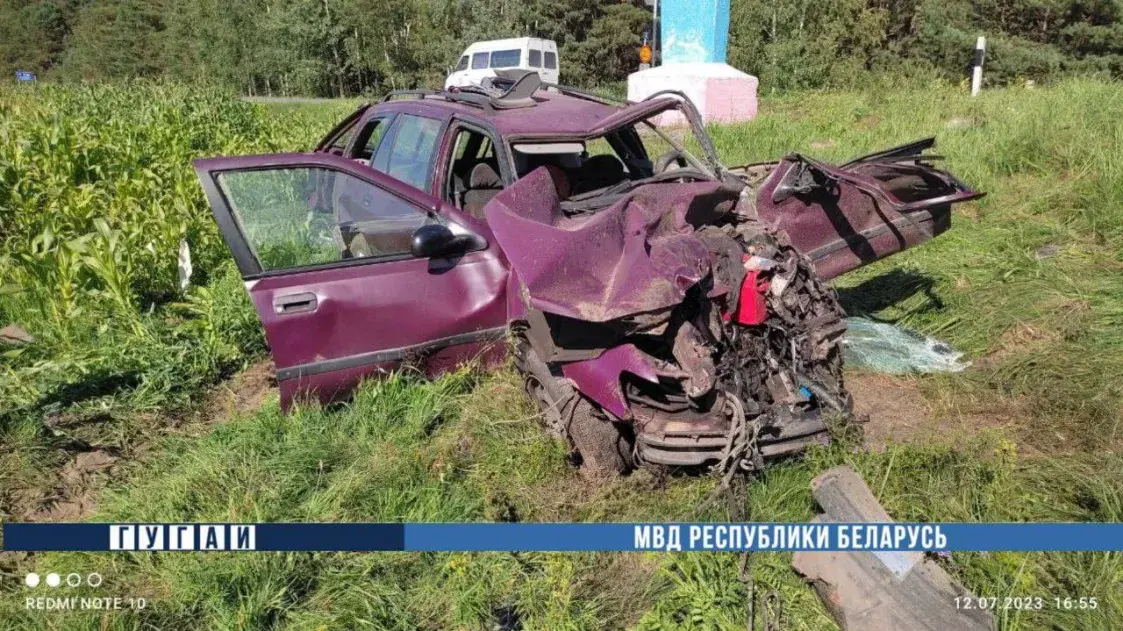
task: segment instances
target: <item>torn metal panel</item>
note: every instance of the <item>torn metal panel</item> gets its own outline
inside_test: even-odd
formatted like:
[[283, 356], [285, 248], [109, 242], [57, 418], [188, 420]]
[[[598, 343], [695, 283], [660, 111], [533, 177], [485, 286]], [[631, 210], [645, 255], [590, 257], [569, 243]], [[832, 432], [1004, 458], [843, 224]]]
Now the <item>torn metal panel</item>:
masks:
[[761, 220], [775, 230], [785, 232], [799, 251], [811, 258], [821, 278], [829, 279], [926, 241], [950, 229], [951, 205], [976, 199], [983, 196], [947, 172], [932, 165], [941, 157], [923, 153], [935, 145], [934, 139], [929, 138], [861, 157], [837, 167], [799, 154], [792, 154], [779, 161], [735, 167], [729, 172], [758, 189], [755, 208]]
[[630, 418], [628, 403], [624, 394], [621, 378], [624, 373], [631, 374], [653, 383], [658, 383], [659, 377], [655, 359], [645, 354], [630, 343], [614, 347], [595, 359], [567, 363], [562, 366], [562, 374], [572, 381], [578, 390], [599, 404], [618, 418]]
[[701, 397], [712, 390], [716, 382], [717, 376], [712, 356], [715, 349], [697, 328], [689, 322], [683, 322], [679, 327], [672, 344], [672, 354], [685, 375], [682, 382], [684, 391], [687, 396], [693, 398]]
[[688, 290], [710, 273], [710, 255], [704, 243], [694, 236], [694, 226], [687, 221], [700, 211], [693, 206], [698, 199], [712, 196], [722, 188], [718, 182], [642, 186], [596, 214], [568, 217], [561, 211], [552, 179], [545, 169], [536, 170], [503, 191], [486, 208], [488, 223], [525, 287], [532, 307], [551, 313], [592, 322], [605, 322], [635, 314], [665, 309], [682, 303]]
[[724, 472], [761, 466], [763, 454], [782, 455], [824, 440], [827, 435], [821, 409], [847, 414], [837, 343], [842, 314], [833, 292], [819, 284], [808, 262], [780, 235], [745, 214], [743, 191], [710, 179], [641, 183], [633, 189], [614, 189], [574, 201], [559, 203], [552, 179], [542, 170], [528, 175], [494, 199], [485, 211], [496, 238], [522, 281], [518, 299], [525, 301], [525, 328], [519, 330], [537, 356], [559, 366], [559, 372], [613, 419], [632, 421], [638, 458], [646, 462], [679, 466], [714, 465]]

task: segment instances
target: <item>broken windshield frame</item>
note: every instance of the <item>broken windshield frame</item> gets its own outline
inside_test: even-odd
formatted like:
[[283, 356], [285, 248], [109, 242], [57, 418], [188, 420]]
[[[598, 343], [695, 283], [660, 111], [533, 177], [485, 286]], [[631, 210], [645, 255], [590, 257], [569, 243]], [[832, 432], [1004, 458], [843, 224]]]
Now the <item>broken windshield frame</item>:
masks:
[[585, 133], [564, 135], [529, 134], [506, 137], [512, 170], [519, 178], [542, 166], [550, 166], [556, 179], [564, 173], [566, 184], [563, 200], [569, 198], [578, 206], [588, 206], [584, 201], [601, 195], [618, 196], [640, 185], [681, 180], [722, 180], [724, 172], [696, 111], [687, 100], [663, 96], [627, 106], [605, 120], [604, 124]]
[[685, 148], [674, 141], [666, 132], [651, 121], [666, 112], [676, 110], [685, 118], [706, 162], [701, 162], [695, 157], [693, 161], [700, 170], [710, 173], [715, 179], [723, 179], [725, 168], [720, 161], [715, 148], [705, 129], [701, 116], [691, 101], [684, 93], [674, 90], [665, 90], [654, 93], [639, 103], [642, 104], [660, 100], [666, 100], [673, 104], [658, 110], [649, 115], [638, 117], [635, 122], [642, 122], [656, 132], [663, 140], [688, 156], [693, 157]]
[[692, 154], [681, 144], [657, 126], [652, 123], [650, 119], [645, 119], [640, 123], [654, 132], [665, 142], [673, 147], [693, 168], [706, 174], [716, 179], [716, 175], [712, 169]]
[[[637, 103], [629, 103], [618, 111], [604, 119], [602, 124], [581, 134], [524, 133], [505, 137], [513, 172], [519, 172], [513, 161], [519, 144], [581, 141], [592, 142], [629, 129], [638, 134], [636, 128], [641, 125], [655, 134], [659, 140], [682, 154], [684, 160], [695, 170], [706, 174], [711, 178], [719, 180], [724, 178], [725, 170], [707, 133], [697, 110], [682, 92], [667, 90], [656, 93]], [[671, 129], [691, 132], [700, 153], [700, 157], [692, 153], [667, 131]], [[680, 120], [661, 127], [658, 122], [659, 117], [676, 111], [686, 121], [684, 126]], [[603, 99], [577, 94], [572, 96], [606, 103]]]

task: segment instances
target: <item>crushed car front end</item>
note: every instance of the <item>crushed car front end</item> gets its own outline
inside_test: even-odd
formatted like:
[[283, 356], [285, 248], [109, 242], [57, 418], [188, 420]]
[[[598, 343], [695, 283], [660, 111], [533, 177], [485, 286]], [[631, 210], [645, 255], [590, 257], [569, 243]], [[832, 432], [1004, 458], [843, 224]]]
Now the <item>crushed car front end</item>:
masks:
[[[834, 167], [795, 155], [760, 169], [725, 169], [690, 102], [672, 93], [622, 107], [581, 134], [558, 135], [545, 132], [506, 138], [518, 178], [486, 206], [487, 221], [510, 264], [513, 281], [508, 299], [518, 367], [547, 424], [593, 470], [623, 471], [640, 464], [716, 469], [724, 475], [762, 467], [766, 459], [799, 452], [811, 444], [828, 442], [832, 420], [851, 421], [851, 402], [843, 382], [841, 345], [844, 312], [808, 253], [849, 251], [823, 264], [831, 277], [921, 242], [948, 228], [945, 220], [937, 230], [922, 225], [913, 211], [937, 209], [980, 195], [925, 162], [926, 142]], [[679, 127], [669, 130], [658, 123], [669, 120]]]
[[519, 280], [516, 331], [517, 356], [535, 397], [558, 433], [569, 440], [587, 463], [600, 446], [582, 444], [582, 422], [614, 426], [616, 444], [600, 460], [603, 468], [620, 470], [638, 464], [717, 468], [724, 472], [761, 467], [765, 458], [797, 452], [812, 443], [827, 441], [828, 417], [847, 418], [850, 402], [842, 382], [840, 340], [844, 327], [835, 294], [817, 280], [809, 262], [786, 241], [754, 218], [746, 187], [712, 179], [686, 178], [642, 184], [622, 195], [607, 193], [597, 199], [558, 200], [554, 181], [542, 168], [526, 176], [495, 199], [487, 217]]

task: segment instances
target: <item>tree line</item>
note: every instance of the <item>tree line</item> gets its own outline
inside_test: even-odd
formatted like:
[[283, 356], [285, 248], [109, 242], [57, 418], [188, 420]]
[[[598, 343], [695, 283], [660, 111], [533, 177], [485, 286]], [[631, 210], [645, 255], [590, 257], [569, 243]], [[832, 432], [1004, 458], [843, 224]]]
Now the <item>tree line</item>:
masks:
[[[42, 78], [89, 81], [143, 77], [228, 85], [248, 95], [344, 96], [439, 84], [464, 47], [475, 40], [531, 35], [558, 41], [563, 83], [599, 87], [621, 81], [636, 68], [643, 34], [652, 30], [652, 11], [639, 0], [201, 0], [0, 0], [0, 76], [11, 80], [17, 70], [31, 70]], [[732, 0], [728, 62], [760, 78], [763, 89], [782, 90], [853, 85], [875, 74], [924, 74], [956, 79], [965, 75], [977, 35], [988, 36], [987, 82], [1000, 83], [1028, 79], [1044, 81], [1062, 74], [1093, 73], [1123, 78], [1123, 0]]]

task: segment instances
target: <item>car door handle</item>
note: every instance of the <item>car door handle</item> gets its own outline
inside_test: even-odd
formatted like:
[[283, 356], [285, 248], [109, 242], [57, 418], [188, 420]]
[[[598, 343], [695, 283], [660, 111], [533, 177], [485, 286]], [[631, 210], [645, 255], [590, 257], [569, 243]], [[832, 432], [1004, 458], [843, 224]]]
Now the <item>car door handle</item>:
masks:
[[317, 296], [313, 293], [299, 293], [287, 295], [276, 296], [273, 301], [274, 310], [276, 314], [281, 315], [310, 312], [314, 311], [317, 307]]

